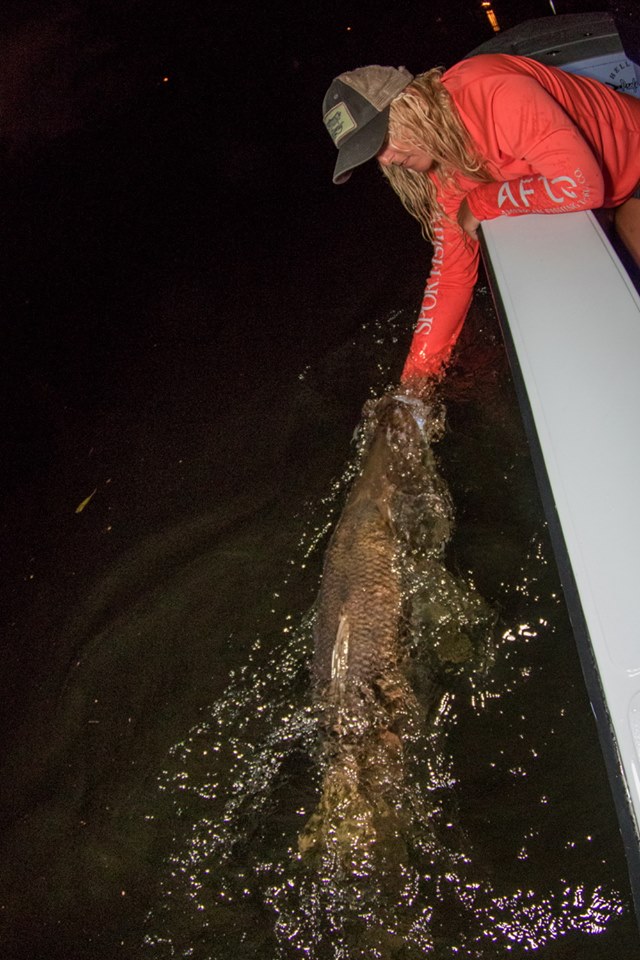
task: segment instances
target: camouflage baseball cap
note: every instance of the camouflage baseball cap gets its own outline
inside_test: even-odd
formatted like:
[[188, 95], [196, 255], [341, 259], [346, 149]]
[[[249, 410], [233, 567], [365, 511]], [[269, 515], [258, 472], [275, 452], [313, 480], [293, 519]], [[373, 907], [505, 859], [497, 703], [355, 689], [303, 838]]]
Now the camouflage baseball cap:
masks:
[[334, 79], [323, 101], [323, 121], [338, 151], [338, 158], [333, 176], [333, 183], [340, 184], [348, 180], [353, 169], [375, 156], [383, 146], [388, 127], [389, 104], [414, 78], [404, 67], [397, 68], [372, 65], [341, 74]]

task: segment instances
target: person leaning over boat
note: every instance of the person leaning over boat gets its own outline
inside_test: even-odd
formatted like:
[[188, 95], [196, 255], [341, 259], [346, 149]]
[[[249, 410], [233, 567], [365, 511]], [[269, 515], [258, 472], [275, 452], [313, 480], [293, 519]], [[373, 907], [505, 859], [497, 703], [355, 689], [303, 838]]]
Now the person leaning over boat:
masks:
[[599, 208], [631, 208], [632, 232], [640, 222], [640, 99], [614, 91], [598, 81], [566, 73], [527, 58], [502, 54], [484, 54], [467, 59], [445, 71], [436, 68], [414, 77], [403, 67], [366, 66], [337, 76], [323, 99], [323, 120], [339, 152], [332, 180], [339, 185], [347, 180], [354, 168], [375, 157], [408, 212], [420, 222], [423, 234], [433, 245], [432, 263], [410, 349], [402, 373], [402, 381], [441, 374], [461, 330], [477, 278], [479, 254], [477, 228], [484, 220], [532, 213], [553, 214]]

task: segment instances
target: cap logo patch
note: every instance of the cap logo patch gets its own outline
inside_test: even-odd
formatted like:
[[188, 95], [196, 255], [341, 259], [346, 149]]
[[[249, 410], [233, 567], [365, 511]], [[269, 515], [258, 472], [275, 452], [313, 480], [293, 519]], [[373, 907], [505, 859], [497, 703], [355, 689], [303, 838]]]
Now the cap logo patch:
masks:
[[347, 106], [344, 102], [340, 102], [326, 113], [323, 119], [326, 127], [336, 147], [342, 138], [357, 128], [357, 125]]

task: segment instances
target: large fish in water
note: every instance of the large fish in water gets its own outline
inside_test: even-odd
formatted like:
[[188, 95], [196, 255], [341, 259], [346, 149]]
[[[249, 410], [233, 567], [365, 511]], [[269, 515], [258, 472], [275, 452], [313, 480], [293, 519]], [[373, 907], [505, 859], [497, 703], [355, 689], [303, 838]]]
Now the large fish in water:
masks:
[[453, 509], [448, 489], [437, 467], [432, 445], [444, 429], [444, 410], [434, 397], [425, 399], [390, 394], [364, 408], [366, 444], [361, 467], [326, 552], [317, 607], [312, 670], [314, 693], [323, 732], [323, 776], [320, 801], [298, 840], [302, 857], [361, 874], [405, 862], [409, 814], [403, 796], [406, 742], [424, 728], [425, 715], [438, 704], [441, 691], [435, 683], [417, 699], [411, 680], [412, 663], [406, 643], [415, 615], [411, 585], [418, 563], [431, 580], [454, 581], [444, 566], [444, 550], [453, 530]]

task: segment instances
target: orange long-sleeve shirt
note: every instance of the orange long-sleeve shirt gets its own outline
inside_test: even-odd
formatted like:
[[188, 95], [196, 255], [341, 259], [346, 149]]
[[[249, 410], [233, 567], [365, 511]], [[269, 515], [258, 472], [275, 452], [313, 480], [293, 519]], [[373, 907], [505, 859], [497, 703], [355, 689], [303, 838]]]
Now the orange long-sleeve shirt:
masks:
[[449, 355], [461, 330], [471, 299], [478, 269], [478, 244], [462, 233], [455, 223], [459, 207], [465, 195], [471, 212], [479, 220], [533, 213], [548, 214], [616, 206], [628, 199], [640, 181], [640, 99], [614, 91], [596, 80], [576, 76], [523, 57], [489, 53], [460, 62], [445, 73], [441, 79], [453, 99], [463, 123], [494, 180], [483, 184], [460, 175], [443, 185], [434, 172], [429, 174], [436, 184], [439, 201], [446, 216], [437, 223], [431, 270], [402, 379], [437, 371]]

